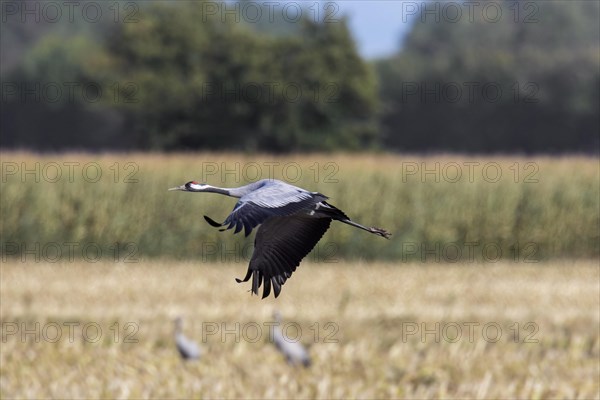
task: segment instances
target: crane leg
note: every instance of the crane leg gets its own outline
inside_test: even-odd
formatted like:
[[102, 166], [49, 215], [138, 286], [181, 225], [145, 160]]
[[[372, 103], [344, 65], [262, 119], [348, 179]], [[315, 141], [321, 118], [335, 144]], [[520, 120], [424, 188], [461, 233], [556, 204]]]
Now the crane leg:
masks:
[[387, 239], [389, 239], [391, 235], [392, 234], [383, 229], [375, 227], [367, 227], [358, 223], [355, 222], [349, 219], [339, 219], [339, 221], [366, 231], [383, 237]]

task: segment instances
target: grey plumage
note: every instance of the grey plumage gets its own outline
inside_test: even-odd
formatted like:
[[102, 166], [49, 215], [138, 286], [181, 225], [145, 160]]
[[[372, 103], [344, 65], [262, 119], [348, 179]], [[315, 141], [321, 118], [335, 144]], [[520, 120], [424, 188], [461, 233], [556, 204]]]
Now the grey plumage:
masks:
[[193, 192], [212, 192], [239, 198], [233, 210], [223, 223], [219, 223], [204, 215], [205, 220], [211, 225], [218, 228], [222, 231], [232, 229], [238, 234], [243, 228], [247, 237], [255, 227], [261, 225], [256, 235], [254, 252], [252, 256], [246, 276], [236, 282], [246, 282], [252, 277], [252, 292], [258, 295], [258, 289], [264, 284], [262, 298], [268, 297], [272, 288], [276, 298], [280, 293], [282, 286], [295, 270], [302, 260], [314, 247], [328, 229], [333, 219], [388, 239], [391, 234], [385, 230], [374, 227], [367, 227], [353, 221], [343, 212], [326, 201], [329, 197], [317, 192], [311, 192], [278, 180], [269, 180], [265, 179], [237, 188], [220, 188], [192, 181], [181, 186], [169, 189]]
[[174, 321], [175, 329], [174, 337], [176, 346], [179, 353], [184, 360], [198, 360], [201, 356], [201, 352], [199, 346], [194, 342], [186, 337], [183, 333], [183, 322], [181, 317], [177, 317]]
[[311, 360], [308, 352], [304, 346], [298, 341], [292, 341], [283, 334], [281, 314], [276, 310], [273, 315], [275, 320], [278, 324], [273, 328], [273, 342], [278, 350], [284, 355], [288, 363], [295, 366], [303, 365], [305, 367], [309, 367], [311, 363]]

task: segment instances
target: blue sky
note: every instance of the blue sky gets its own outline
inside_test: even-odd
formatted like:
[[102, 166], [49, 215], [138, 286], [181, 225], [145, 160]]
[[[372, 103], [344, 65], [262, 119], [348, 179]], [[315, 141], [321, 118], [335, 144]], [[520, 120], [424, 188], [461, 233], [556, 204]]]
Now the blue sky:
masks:
[[[398, 50], [403, 36], [410, 27], [410, 18], [403, 14], [402, 1], [365, 1], [347, 0], [337, 2], [340, 12], [349, 16], [352, 32], [362, 56], [371, 59], [387, 56]], [[321, 1], [322, 4], [327, 4], [327, 1]]]
[[[315, 10], [319, 10], [319, 20], [326, 16], [330, 16], [334, 21], [343, 15], [348, 15], [353, 37], [357, 44], [360, 54], [367, 59], [386, 57], [396, 52], [399, 48], [402, 38], [407, 32], [411, 25], [411, 19], [414, 15], [414, 9], [420, 6], [424, 0], [278, 0], [249, 0], [249, 2], [274, 8], [277, 13], [282, 12], [286, 4], [293, 3], [300, 5], [307, 9], [310, 16], [315, 16]], [[292, 7], [289, 15], [291, 19], [295, 16], [294, 11], [295, 7]], [[412, 7], [413, 13], [406, 11]], [[228, 2], [233, 2], [236, 0], [224, 0]], [[337, 9], [331, 8], [337, 5]]]

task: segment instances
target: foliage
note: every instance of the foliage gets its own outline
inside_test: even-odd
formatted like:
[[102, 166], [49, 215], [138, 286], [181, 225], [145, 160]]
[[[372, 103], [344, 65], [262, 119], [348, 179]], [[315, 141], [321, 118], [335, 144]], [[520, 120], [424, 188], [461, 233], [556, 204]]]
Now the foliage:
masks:
[[[376, 109], [377, 95], [374, 71], [360, 57], [353, 43], [345, 18], [335, 23], [312, 21], [307, 17], [290, 24], [290, 34], [276, 34], [246, 23], [207, 14], [202, 1], [169, 3], [165, 2], [140, 4], [137, 22], [115, 25], [91, 41], [89, 35], [80, 32], [67, 37], [54, 33], [39, 41], [26, 57], [22, 82], [93, 82], [99, 84], [104, 95], [96, 105], [78, 97], [70, 104], [52, 104], [53, 112], [76, 116], [81, 108], [102, 109], [104, 113], [117, 112], [121, 119], [122, 140], [116, 140], [108, 128], [99, 134], [100, 148], [133, 148], [145, 150], [210, 149], [259, 150], [273, 152], [373, 148], [377, 142]], [[68, 134], [66, 128], [55, 133], [60, 144], [67, 148], [88, 147], [92, 144], [85, 132], [78, 132], [79, 140]], [[3, 139], [3, 144], [13, 148], [23, 142], [11, 128]], [[37, 106], [16, 104], [12, 111], [44, 112], [44, 103]], [[32, 127], [23, 137], [35, 136], [39, 128]], [[47, 144], [30, 141], [30, 147], [47, 148]], [[279, 21], [278, 30], [286, 26]]]
[[313, 23], [308, 20], [301, 21], [300, 34], [295, 36], [272, 36], [256, 33], [243, 24], [206, 18], [196, 4], [185, 7], [156, 6], [147, 10], [143, 24], [130, 24], [111, 41], [110, 52], [120, 61], [119, 76], [139, 85], [140, 101], [132, 106], [138, 128], [145, 132], [142, 148], [167, 149], [258, 149], [277, 152], [294, 150], [356, 148], [374, 142], [373, 115], [375, 101], [374, 78], [355, 50], [345, 22], [338, 24]]
[[[3, 106], [1, 111], [2, 147], [45, 150], [84, 149], [95, 150], [221, 150], [282, 152], [385, 149], [400, 151], [447, 151], [467, 153], [520, 153], [599, 152], [600, 67], [599, 2], [588, 2], [486, 1], [471, 4], [475, 11], [472, 16], [467, 2], [415, 2], [421, 11], [396, 56], [370, 64], [359, 57], [345, 17], [335, 21], [315, 20], [308, 9], [299, 21], [290, 22], [281, 16], [261, 19], [258, 23], [206, 12], [205, 6], [222, 7], [222, 2], [135, 2], [135, 22], [115, 24], [110, 17], [102, 23], [36, 24], [8, 23], [2, 25], [3, 50]], [[262, 15], [269, 15], [268, 5], [244, 0], [227, 4], [227, 8], [262, 7]], [[100, 100], [86, 98], [82, 90], [89, 84], [101, 91]], [[115, 9], [126, 10], [132, 2], [107, 2], [109, 17]], [[55, 84], [64, 92], [55, 103], [47, 86]], [[446, 9], [460, 7], [462, 16], [456, 21]], [[42, 100], [25, 93], [39, 84]], [[496, 21], [487, 6], [501, 9], [502, 17]], [[68, 94], [72, 83], [76, 84], [74, 100]]]
[[232, 209], [236, 200], [217, 195], [170, 192], [166, 189], [196, 179], [216, 186], [233, 187], [262, 178], [284, 179], [299, 186], [328, 195], [333, 203], [359, 223], [385, 228], [394, 234], [389, 241], [339, 223], [334, 223], [315, 251], [315, 257], [411, 260], [434, 262], [441, 260], [510, 259], [535, 261], [565, 257], [593, 258], [599, 256], [599, 174], [597, 160], [577, 157], [554, 159], [425, 157], [419, 158], [389, 156], [323, 155], [281, 157], [210, 153], [161, 155], [100, 155], [66, 154], [59, 156], [16, 153], [1, 153], [5, 172], [14, 169], [14, 175], [7, 172], [3, 178], [0, 236], [4, 253], [16, 253], [6, 243], [21, 244], [27, 249], [59, 242], [66, 255], [65, 242], [96, 245], [106, 249], [117, 246], [143, 257], [170, 257], [207, 261], [226, 254], [249, 257], [253, 240], [230, 232], [219, 232], [207, 224], [201, 216], [207, 215], [220, 222]]
[[468, 152], [552, 152], [573, 151], [597, 153], [600, 145], [598, 137], [599, 125], [600, 42], [598, 17], [600, 6], [599, 2], [491, 2], [502, 9], [503, 16], [497, 22], [481, 11], [486, 8], [486, 2], [480, 2], [472, 20], [465, 14], [457, 21], [448, 18], [434, 19], [423, 7], [397, 56], [378, 63], [382, 99], [385, 109], [382, 121], [386, 143], [397, 149], [407, 151], [432, 150]]

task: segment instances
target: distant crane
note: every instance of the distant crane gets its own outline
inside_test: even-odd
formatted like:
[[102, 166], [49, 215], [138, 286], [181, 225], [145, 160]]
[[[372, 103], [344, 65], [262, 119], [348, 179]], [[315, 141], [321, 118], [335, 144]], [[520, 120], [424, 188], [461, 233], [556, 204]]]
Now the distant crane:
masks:
[[311, 192], [278, 180], [264, 179], [238, 188], [220, 188], [192, 181], [181, 186], [168, 189], [192, 192], [208, 192], [222, 194], [240, 199], [223, 223], [218, 223], [204, 215], [204, 219], [212, 226], [222, 228], [221, 231], [234, 228], [237, 234], [243, 227], [247, 237], [255, 226], [261, 225], [255, 238], [255, 248], [244, 280], [236, 279], [237, 283], [246, 282], [252, 277], [252, 292], [258, 295], [258, 290], [264, 281], [263, 298], [269, 296], [272, 286], [276, 298], [280, 293], [281, 287], [292, 274], [301, 261], [314, 247], [328, 229], [333, 219], [389, 239], [390, 233], [380, 228], [364, 226], [353, 221], [343, 212], [326, 201], [329, 197], [317, 192]]
[[305, 367], [309, 367], [311, 363], [311, 360], [308, 352], [304, 346], [298, 341], [293, 341], [284, 336], [282, 328], [282, 320], [279, 312], [275, 310], [273, 316], [278, 325], [274, 327], [273, 334], [273, 341], [278, 350], [285, 356], [288, 363], [294, 366], [302, 365]]
[[200, 358], [201, 352], [199, 346], [193, 341], [187, 338], [183, 333], [183, 321], [181, 317], [177, 317], [174, 321], [175, 327], [175, 331], [174, 336], [177, 349], [184, 360], [196, 360]]

